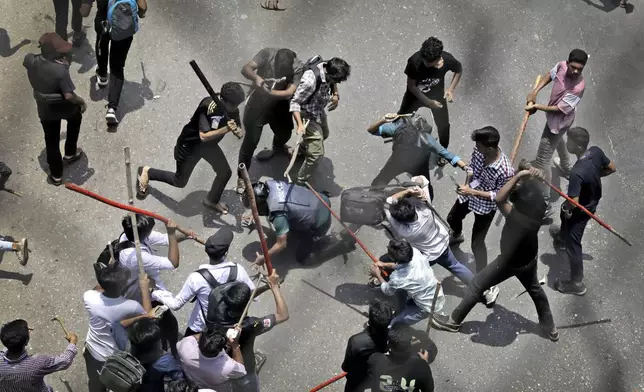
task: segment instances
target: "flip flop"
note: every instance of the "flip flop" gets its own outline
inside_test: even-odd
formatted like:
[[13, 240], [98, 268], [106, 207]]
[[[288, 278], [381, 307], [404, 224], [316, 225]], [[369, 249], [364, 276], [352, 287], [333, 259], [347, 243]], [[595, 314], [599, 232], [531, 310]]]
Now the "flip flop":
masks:
[[136, 187], [136, 196], [138, 200], [144, 200], [147, 196], [149, 192], [149, 188], [147, 184], [144, 188], [141, 184], [141, 178], [143, 170], [143, 166], [139, 166], [137, 170]]
[[261, 0], [260, 5], [263, 9], [277, 11], [283, 11], [287, 8], [283, 7], [279, 7], [279, 0]]

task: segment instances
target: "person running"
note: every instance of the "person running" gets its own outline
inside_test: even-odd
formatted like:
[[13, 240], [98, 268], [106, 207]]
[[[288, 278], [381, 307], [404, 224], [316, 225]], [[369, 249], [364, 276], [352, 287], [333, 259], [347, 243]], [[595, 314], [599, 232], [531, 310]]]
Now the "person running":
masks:
[[[228, 214], [228, 206], [220, 200], [226, 185], [233, 174], [224, 153], [218, 144], [229, 131], [241, 137], [243, 131], [237, 127], [240, 123], [238, 107], [246, 98], [240, 84], [228, 82], [222, 86], [219, 96], [223, 107], [220, 107], [210, 96], [202, 99], [191, 119], [184, 127], [176, 142], [174, 149], [174, 158], [176, 162], [176, 169], [174, 173], [145, 166], [138, 167], [137, 186], [137, 198], [144, 199], [148, 196], [148, 186], [150, 181], [160, 181], [175, 187], [184, 188], [198, 162], [202, 159], [206, 160], [217, 174], [203, 205], [223, 214]], [[230, 120], [224, 123], [226, 115], [230, 116]]]
[[[590, 138], [587, 130], [578, 126], [569, 130], [566, 146], [568, 152], [577, 156], [577, 160], [570, 172], [567, 195], [591, 212], [595, 213], [602, 195], [602, 185], [601, 178], [616, 172], [616, 166], [604, 153], [599, 147], [593, 146], [588, 148]], [[570, 265], [570, 280], [556, 281], [555, 289], [566, 294], [584, 295], [587, 289], [583, 281], [583, 255], [581, 241], [590, 216], [585, 213], [566, 200], [561, 207], [561, 226], [553, 225], [550, 230], [558, 246], [563, 245]]]
[[[472, 132], [471, 138], [475, 145], [470, 162], [471, 172], [468, 172], [465, 183], [457, 189], [458, 197], [447, 217], [447, 221], [453, 231], [453, 235], [450, 239], [450, 245], [455, 245], [465, 241], [462, 232], [464, 219], [470, 212], [474, 212], [474, 223], [472, 228], [471, 245], [475, 260], [478, 273], [487, 265], [488, 260], [485, 239], [496, 212], [497, 208], [495, 201], [496, 194], [514, 174], [514, 169], [510, 161], [499, 147], [500, 137], [498, 130], [491, 126], [487, 126]], [[493, 305], [499, 292], [498, 287], [494, 286], [485, 295], [486, 303], [489, 307]]]
[[[54, 33], [46, 33], [40, 37], [39, 42], [41, 50], [41, 55], [27, 54], [24, 59], [23, 65], [27, 70], [28, 76], [37, 105], [39, 118], [44, 131], [45, 141], [46, 158], [49, 168], [48, 181], [52, 184], [58, 186], [62, 184], [63, 170], [63, 164], [69, 164], [78, 160], [83, 156], [83, 151], [77, 146], [82, 120], [82, 115], [87, 107], [85, 101], [77, 95], [69, 71], [71, 44]], [[65, 155], [61, 157], [60, 148], [61, 120], [67, 120], [65, 147]]]
[[378, 352], [382, 353], [386, 352], [388, 328], [394, 316], [394, 309], [384, 301], [376, 300], [370, 302], [367, 326], [363, 331], [350, 337], [348, 341], [343, 362], [341, 366], [342, 370], [347, 372], [344, 392], [355, 392], [367, 377], [368, 365], [368, 361], [371, 355]]
[[[118, 124], [117, 111], [124, 82], [124, 69], [128, 53], [132, 43], [135, 31], [130, 35], [123, 37], [114, 37], [111, 30], [113, 29], [108, 19], [116, 12], [108, 7], [113, 2], [109, 0], [97, 0], [97, 10], [94, 23], [96, 35], [96, 42], [95, 49], [97, 62], [96, 75], [96, 88], [100, 89], [109, 86], [107, 110], [105, 120], [110, 127]], [[132, 11], [130, 6], [135, 3], [135, 15], [129, 15], [135, 19], [138, 28], [138, 18], [144, 18], [147, 11], [147, 0], [130, 0], [121, 2], [130, 9], [125, 12]], [[108, 62], [110, 71], [110, 78], [108, 81]], [[91, 4], [95, 0], [87, 0]]]
[[[462, 74], [462, 64], [449, 53], [443, 50], [443, 42], [435, 37], [430, 37], [422, 43], [420, 50], [415, 53], [409, 58], [405, 71], [407, 78], [407, 87], [398, 114], [413, 113], [421, 107], [427, 107], [431, 109], [436, 125], [440, 143], [443, 147], [448, 148], [450, 136], [450, 126], [447, 102], [452, 102], [458, 84]], [[454, 73], [449, 87], [445, 90], [445, 75], [449, 71]], [[443, 166], [448, 162], [444, 157], [439, 160], [439, 165]]]
[[[339, 100], [338, 84], [347, 80], [350, 75], [351, 69], [350, 65], [342, 59], [335, 57], [327, 61], [322, 60], [319, 55], [307, 61], [305, 71], [290, 102], [290, 109], [297, 126], [296, 133], [302, 136], [302, 148], [306, 150], [306, 157], [297, 175], [297, 182], [302, 185], [310, 179], [315, 168], [325, 154], [324, 141], [329, 137], [329, 131], [326, 111], [328, 105], [329, 112], [338, 108]], [[307, 119], [309, 121], [308, 126], [303, 125]]]
[[[574, 121], [577, 107], [585, 91], [585, 81], [582, 74], [589, 56], [582, 49], [574, 49], [570, 53], [567, 61], [558, 62], [551, 70], [543, 75], [539, 84], [526, 96], [527, 104], [524, 110], [533, 113], [539, 110], [545, 112], [546, 122], [540, 141], [534, 166], [544, 171], [545, 178], [548, 182], [551, 176], [550, 169], [550, 163], [556, 150], [560, 158], [554, 162], [565, 176], [570, 172], [571, 164], [565, 145], [561, 142]], [[553, 81], [554, 81], [548, 104], [546, 105], [536, 103], [538, 92]], [[544, 190], [549, 201], [549, 188], [544, 184]], [[551, 207], [549, 203], [547, 215], [550, 215]]]
[[[296, 53], [288, 49], [264, 48], [253, 57], [241, 70], [242, 75], [247, 79], [253, 82], [253, 89], [250, 94], [244, 110], [243, 123], [245, 134], [239, 153], [238, 163], [245, 163], [246, 169], [250, 170], [253, 155], [261, 136], [264, 125], [269, 124], [274, 135], [272, 150], [267, 150], [257, 155], [257, 160], [266, 160], [271, 158], [275, 153], [292, 154], [286, 144], [291, 136], [293, 125], [293, 120], [289, 110], [289, 102], [301, 80], [303, 71], [303, 64], [297, 57]], [[237, 193], [242, 194], [245, 189], [244, 181], [238, 171]], [[271, 91], [264, 90], [265, 79], [276, 79], [280, 81], [268, 82]]]
[[522, 164], [522, 170], [503, 186], [495, 197], [496, 204], [506, 219], [501, 236], [500, 244], [501, 254], [490, 264], [478, 272], [468, 286], [466, 295], [449, 317], [435, 315], [433, 321], [437, 328], [452, 332], [458, 332], [463, 321], [481, 298], [485, 290], [501, 283], [512, 277], [516, 277], [524, 287], [534, 302], [542, 331], [551, 341], [557, 341], [559, 337], [546, 294], [541, 286], [537, 273], [538, 263], [538, 233], [545, 213], [546, 203], [540, 181], [542, 174], [540, 170], [535, 168], [526, 169]]
[[[380, 120], [370, 126], [367, 131], [371, 134], [386, 138], [393, 137], [392, 154], [371, 184], [373, 186], [382, 186], [386, 185], [397, 176], [402, 173], [407, 173], [413, 176], [423, 176], [429, 181], [430, 158], [433, 153], [446, 160], [454, 167], [458, 167], [465, 171], [468, 169], [466, 163], [458, 156], [452, 153], [442, 146], [431, 134], [432, 128], [424, 117], [415, 113], [410, 116], [401, 116], [397, 114], [387, 114]], [[432, 183], [428, 184], [430, 197], [434, 198]]]

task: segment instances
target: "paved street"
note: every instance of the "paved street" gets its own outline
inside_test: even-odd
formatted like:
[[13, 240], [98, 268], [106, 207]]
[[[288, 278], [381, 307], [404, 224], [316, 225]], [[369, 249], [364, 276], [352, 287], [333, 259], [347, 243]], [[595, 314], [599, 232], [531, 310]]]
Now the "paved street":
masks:
[[[316, 188], [331, 191], [337, 211], [341, 188], [369, 184], [389, 155], [390, 145], [366, 134], [366, 127], [384, 113], [396, 111], [404, 92], [406, 60], [429, 35], [436, 35], [465, 68], [450, 111], [452, 127], [450, 149], [468, 159], [473, 146], [469, 131], [490, 124], [502, 131], [502, 148], [509, 153], [522, 117], [524, 100], [537, 74], [545, 72], [577, 46], [591, 55], [584, 73], [587, 89], [578, 109], [576, 124], [591, 131], [591, 145], [599, 145], [617, 165], [618, 173], [603, 180], [604, 194], [598, 214], [635, 243], [630, 248], [595, 223], [589, 223], [584, 239], [587, 296], [563, 296], [552, 289], [555, 278], [568, 276], [568, 262], [555, 253], [545, 225], [541, 232], [539, 273], [548, 277], [547, 292], [561, 336], [557, 344], [538, 336], [537, 314], [528, 295], [514, 298], [522, 289], [517, 279], [504, 283], [495, 309], [476, 306], [458, 335], [433, 330], [430, 335], [438, 351], [432, 366], [437, 392], [476, 391], [644, 391], [643, 307], [642, 202], [641, 127], [644, 121], [644, 3], [633, 0], [634, 12], [627, 14], [608, 0], [472, 1], [286, 0], [287, 12], [263, 11], [258, 0], [149, 0], [149, 10], [128, 56], [121, 107], [122, 121], [116, 132], [108, 132], [104, 123], [106, 96], [95, 90], [93, 15], [84, 21], [89, 40], [76, 54], [70, 70], [78, 93], [89, 102], [78, 143], [88, 155], [66, 171], [65, 179], [110, 198], [126, 202], [123, 147], [130, 146], [134, 168], [144, 164], [173, 171], [172, 153], [175, 139], [206, 92], [187, 63], [195, 58], [215, 89], [228, 80], [242, 81], [240, 69], [262, 47], [289, 47], [305, 59], [315, 54], [343, 57], [353, 67], [350, 79], [340, 86], [341, 106], [329, 116], [331, 135], [326, 144], [326, 155], [313, 182]], [[82, 302], [82, 293], [96, 285], [91, 265], [107, 242], [120, 233], [122, 212], [46, 182], [44, 140], [22, 59], [26, 53], [38, 51], [37, 40], [43, 32], [54, 30], [52, 1], [0, 1], [0, 158], [15, 171], [8, 185], [23, 194], [22, 199], [0, 191], [0, 234], [29, 238], [33, 250], [28, 266], [21, 267], [12, 254], [0, 255], [0, 323], [24, 317], [34, 329], [29, 348], [32, 353], [63, 351], [63, 331], [49, 319], [58, 314], [84, 341], [88, 318]], [[368, 301], [377, 294], [365, 287], [370, 259], [360, 250], [322, 262], [295, 263], [291, 250], [273, 263], [286, 280], [282, 287], [291, 315], [290, 320], [257, 340], [256, 347], [269, 356], [260, 376], [263, 391], [306, 391], [339, 372], [347, 338], [361, 330], [366, 318], [344, 304], [365, 312]], [[239, 219], [244, 208], [234, 191], [235, 174], [223, 196], [233, 212], [223, 218], [204, 209], [201, 204], [214, 176], [208, 164], [200, 163], [184, 190], [155, 182], [151, 196], [136, 205], [170, 217], [206, 237], [225, 225], [237, 232], [229, 257], [247, 266], [259, 247], [257, 233], [242, 229]], [[181, 243], [181, 267], [162, 277], [174, 292], [207, 256], [197, 243]], [[446, 215], [456, 196], [448, 173], [461, 178], [461, 171], [447, 166], [443, 171], [432, 170], [437, 209]], [[70, 369], [47, 378], [57, 391], [86, 391], [85, 365], [80, 354]], [[532, 160], [546, 118], [541, 113], [531, 119], [519, 154]], [[454, 308], [462, 295], [462, 287], [442, 267], [434, 270], [446, 287], [447, 309]], [[385, 232], [365, 229], [358, 235], [376, 255], [385, 253]], [[250, 176], [281, 176], [287, 160], [275, 159], [269, 165], [254, 163]], [[240, 141], [229, 134], [221, 144], [232, 167], [236, 166]], [[270, 294], [264, 294], [250, 309], [258, 317], [275, 310]], [[497, 255], [501, 227], [493, 226], [487, 240], [490, 260]], [[466, 242], [459, 247], [474, 269], [468, 236], [473, 218], [466, 219]], [[259, 148], [270, 146], [272, 133], [266, 128]], [[181, 331], [192, 307], [178, 312]], [[343, 391], [343, 381], [324, 390]], [[549, 95], [549, 86], [540, 95], [540, 103]]]

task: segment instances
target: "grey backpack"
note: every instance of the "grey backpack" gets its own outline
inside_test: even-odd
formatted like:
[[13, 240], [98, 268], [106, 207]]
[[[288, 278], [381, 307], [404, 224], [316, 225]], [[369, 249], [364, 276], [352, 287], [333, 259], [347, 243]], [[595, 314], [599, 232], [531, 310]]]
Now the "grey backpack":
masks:
[[141, 385], [145, 369], [139, 361], [134, 356], [127, 352], [123, 351], [117, 351], [107, 358], [99, 374], [99, 380], [107, 389], [113, 392], [133, 392], [138, 390]]
[[109, 32], [110, 36], [113, 41], [119, 41], [131, 37], [137, 32], [139, 27], [138, 6], [136, 0], [109, 0], [107, 20], [109, 28]]

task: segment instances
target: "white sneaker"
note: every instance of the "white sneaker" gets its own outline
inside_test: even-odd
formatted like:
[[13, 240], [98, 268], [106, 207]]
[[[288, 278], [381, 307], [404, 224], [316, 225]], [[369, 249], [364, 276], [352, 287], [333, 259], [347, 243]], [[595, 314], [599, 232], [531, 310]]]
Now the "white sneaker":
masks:
[[116, 116], [115, 110], [111, 108], [108, 108], [105, 118], [108, 125], [114, 125], [118, 124], [118, 120]]
[[497, 286], [493, 286], [489, 288], [491, 289], [486, 290], [483, 294], [485, 298], [486, 306], [490, 307], [493, 306], [496, 301], [500, 291], [498, 287]]
[[97, 72], [96, 75], [96, 88], [99, 89], [106, 87], [108, 84], [108, 77], [106, 76], [100, 76]]

